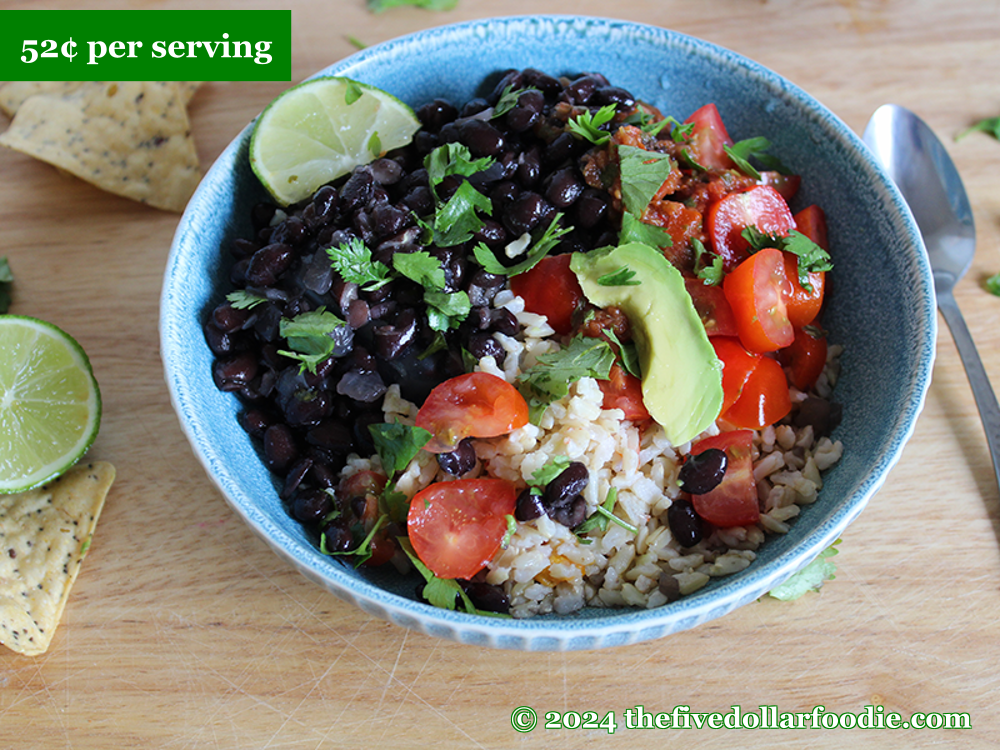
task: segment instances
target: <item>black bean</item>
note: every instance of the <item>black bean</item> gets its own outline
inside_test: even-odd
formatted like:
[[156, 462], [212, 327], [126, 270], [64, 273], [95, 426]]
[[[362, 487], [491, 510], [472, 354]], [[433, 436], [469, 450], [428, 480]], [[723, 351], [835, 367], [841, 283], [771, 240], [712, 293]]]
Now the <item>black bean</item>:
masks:
[[429, 188], [425, 185], [417, 185], [409, 189], [404, 195], [399, 203], [418, 215], [423, 216], [431, 212], [434, 206], [434, 200]]
[[474, 273], [470, 280], [469, 286], [467, 290], [470, 299], [470, 303], [474, 306], [488, 306], [499, 291], [504, 287], [506, 281], [504, 276], [490, 273], [480, 269]]
[[510, 69], [505, 71], [494, 87], [488, 98], [489, 103], [496, 103], [500, 98], [506, 89], [517, 90], [523, 88], [524, 77], [522, 72], [515, 69]]
[[278, 277], [289, 268], [294, 258], [293, 250], [289, 245], [280, 243], [266, 245], [259, 250], [251, 257], [246, 272], [246, 280], [250, 285], [263, 287], [274, 285]]
[[577, 140], [569, 133], [562, 133], [551, 142], [543, 152], [543, 163], [547, 165], [559, 165], [573, 157], [578, 152], [579, 148]]
[[255, 205], [251, 211], [251, 220], [254, 231], [256, 232], [266, 227], [269, 227], [278, 207], [271, 203], [263, 202]]
[[213, 354], [220, 357], [232, 354], [245, 348], [245, 345], [239, 345], [242, 340], [238, 335], [223, 332], [210, 320], [203, 328], [206, 341]]
[[698, 454], [689, 456], [679, 471], [678, 478], [681, 489], [691, 494], [707, 494], [721, 483], [724, 477], [728, 462], [727, 454], [722, 450], [715, 448], [710, 448]]
[[499, 222], [489, 218], [484, 220], [483, 226], [478, 231], [473, 234], [473, 241], [477, 243], [481, 242], [492, 248], [496, 248], [504, 245], [507, 239], [507, 232]]
[[411, 307], [401, 311], [392, 325], [384, 325], [376, 327], [374, 331], [375, 337], [376, 352], [383, 358], [389, 360], [397, 358], [416, 338], [417, 330], [416, 313]]
[[312, 465], [308, 476], [311, 482], [321, 489], [331, 489], [335, 488], [339, 481], [339, 477], [337, 473], [329, 464], [314, 461]]
[[540, 147], [536, 145], [529, 148], [520, 154], [517, 161], [516, 179], [520, 185], [526, 188], [532, 187], [539, 180], [541, 173], [541, 151]]
[[669, 602], [675, 601], [681, 597], [680, 588], [680, 584], [674, 576], [672, 572], [668, 571], [663, 571], [659, 578], [658, 587], [660, 592], [663, 593]]
[[593, 104], [602, 106], [610, 104], [614, 104], [620, 110], [630, 110], [635, 104], [635, 98], [626, 90], [622, 88], [613, 86], [602, 86], [595, 91], [593, 97]]
[[505, 335], [512, 336], [516, 335], [520, 329], [516, 316], [508, 310], [504, 308], [499, 308], [491, 311], [490, 316], [490, 327], [492, 331], [501, 333]]
[[591, 188], [585, 188], [573, 205], [574, 225], [584, 229], [590, 229], [596, 226], [607, 214], [610, 201], [607, 193]]
[[587, 468], [582, 462], [574, 461], [546, 486], [544, 494], [544, 502], [547, 508], [555, 508], [564, 506], [571, 502], [575, 496], [581, 493], [586, 487], [589, 481], [589, 472]]
[[482, 357], [492, 356], [497, 365], [502, 365], [506, 352], [500, 343], [489, 333], [482, 332], [472, 334], [469, 338], [467, 350], [477, 360], [484, 358]]
[[803, 401], [799, 409], [794, 416], [792, 422], [795, 427], [802, 428], [808, 425], [812, 425], [815, 437], [828, 436], [840, 422], [842, 418], [842, 404], [835, 402], [831, 402], [822, 398], [811, 396]]
[[408, 224], [412, 223], [410, 213], [388, 204], [380, 204], [372, 210], [372, 227], [377, 238], [383, 238], [398, 235]]
[[699, 543], [703, 539], [702, 521], [695, 511], [691, 502], [683, 499], [675, 499], [671, 504], [667, 513], [669, 527], [674, 538], [681, 547], [691, 547]]
[[474, 157], [478, 158], [495, 156], [503, 150], [505, 143], [502, 133], [488, 122], [476, 119], [468, 119], [461, 122], [459, 126], [460, 140], [469, 150]]
[[263, 435], [263, 446], [265, 462], [272, 471], [282, 472], [294, 463], [298, 457], [299, 453], [293, 432], [286, 424], [279, 423], [269, 426]]
[[294, 495], [312, 466], [314, 462], [313, 458], [307, 457], [300, 460], [290, 469], [286, 475], [284, 483], [279, 495], [281, 499], [286, 500], [290, 498]]
[[251, 383], [258, 371], [258, 361], [256, 355], [250, 352], [243, 352], [225, 358], [217, 359], [213, 366], [213, 378], [216, 385], [220, 390], [227, 392], [238, 391]]
[[321, 296], [330, 290], [333, 282], [333, 268], [326, 252], [319, 249], [305, 266], [305, 270], [301, 275], [303, 286], [310, 291]]
[[523, 132], [532, 127], [541, 115], [545, 102], [544, 94], [540, 90], [530, 89], [520, 95], [517, 102], [506, 114], [506, 124], [513, 132]]
[[376, 182], [383, 186], [391, 186], [397, 184], [403, 176], [404, 172], [403, 167], [397, 162], [388, 158], [379, 158], [372, 162], [370, 166], [374, 178]]
[[510, 600], [500, 587], [488, 583], [484, 581], [461, 581], [460, 584], [475, 608], [479, 610], [505, 614], [510, 611]]
[[538, 89], [547, 95], [555, 95], [562, 91], [563, 87], [557, 78], [533, 68], [527, 68], [522, 71], [524, 79], [524, 86]]
[[314, 217], [314, 222], [319, 224], [331, 222], [334, 219], [339, 201], [339, 195], [337, 191], [333, 186], [326, 185], [319, 188], [315, 193], [313, 197]]
[[384, 414], [379, 410], [378, 412], [370, 412], [361, 414], [354, 420], [352, 429], [354, 437], [354, 441], [359, 451], [363, 451], [362, 455], [372, 455], [375, 451], [375, 447], [373, 437], [369, 427], [374, 424], [380, 424], [384, 422]]
[[334, 510], [334, 504], [330, 494], [321, 489], [310, 489], [297, 494], [292, 504], [292, 515], [298, 520], [304, 523], [317, 523], [323, 520], [328, 514]]
[[474, 98], [469, 101], [460, 109], [459, 116], [461, 118], [467, 118], [485, 111], [490, 105], [484, 98]]
[[575, 202], [583, 193], [585, 186], [574, 167], [566, 167], [555, 172], [546, 180], [545, 197], [555, 208], [565, 209]]
[[283, 243], [295, 247], [301, 244], [308, 238], [309, 234], [303, 221], [298, 216], [290, 216], [275, 227], [270, 239], [271, 243]]
[[345, 314], [346, 323], [353, 329], [360, 328], [368, 323], [370, 319], [370, 312], [368, 302], [362, 299], [357, 299], [351, 301]]
[[242, 238], [237, 238], [230, 244], [231, 254], [237, 259], [251, 256], [260, 247], [255, 242]]
[[547, 513], [542, 501], [542, 497], [540, 493], [534, 492], [530, 487], [522, 490], [517, 499], [514, 513], [516, 520], [523, 522], [535, 519]]
[[349, 214], [366, 205], [371, 199], [374, 186], [374, 179], [371, 169], [367, 167], [361, 167], [353, 172], [341, 190], [340, 197], [341, 209], [344, 213]]
[[331, 397], [324, 392], [306, 389], [300, 389], [286, 402], [283, 409], [285, 418], [290, 425], [299, 426], [309, 426], [317, 424], [332, 413], [333, 403]]
[[461, 476], [475, 468], [477, 458], [473, 442], [469, 437], [459, 442], [458, 446], [451, 452], [437, 454], [437, 460], [441, 469], [454, 476]]
[[325, 419], [306, 433], [306, 441], [311, 444], [322, 448], [333, 453], [339, 453], [348, 454], [353, 448], [353, 438], [351, 429], [338, 419]]
[[587, 516], [587, 507], [585, 499], [580, 495], [578, 495], [566, 504], [558, 507], [549, 509], [548, 513], [551, 519], [570, 528], [573, 528], [583, 523]]
[[363, 403], [371, 403], [381, 398], [386, 393], [386, 385], [378, 372], [365, 372], [353, 370], [344, 374], [336, 386], [337, 393]]
[[574, 80], [566, 89], [566, 94], [571, 103], [580, 104], [587, 104], [596, 92], [599, 87], [606, 84], [606, 80], [603, 81], [595, 75], [584, 75]]
[[354, 542], [352, 535], [344, 520], [340, 519], [336, 519], [324, 527], [321, 532], [322, 536], [323, 546], [327, 552], [331, 553], [338, 552], [346, 552], [352, 549]]
[[427, 131], [436, 132], [445, 124], [454, 120], [458, 115], [458, 111], [456, 107], [446, 100], [439, 98], [425, 104], [416, 110], [416, 114]]
[[266, 412], [257, 408], [250, 408], [239, 415], [238, 420], [243, 429], [250, 435], [258, 438], [262, 437], [265, 431], [274, 421], [272, 417]]
[[505, 227], [514, 237], [519, 237], [526, 232], [529, 232], [537, 226], [552, 208], [538, 193], [526, 192], [510, 203], [505, 210], [502, 219]]

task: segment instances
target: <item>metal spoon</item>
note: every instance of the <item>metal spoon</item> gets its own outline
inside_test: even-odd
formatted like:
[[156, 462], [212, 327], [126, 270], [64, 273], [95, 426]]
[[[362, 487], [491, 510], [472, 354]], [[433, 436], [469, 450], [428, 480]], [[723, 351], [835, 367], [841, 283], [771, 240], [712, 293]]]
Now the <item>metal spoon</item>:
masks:
[[975, 227], [967, 195], [957, 170], [942, 144], [932, 131], [917, 115], [899, 105], [887, 104], [876, 110], [866, 128], [863, 139], [896, 184], [910, 208], [923, 237], [932, 270], [938, 307], [951, 331], [964, 366], [983, 422], [997, 482], [1000, 487], [1000, 408], [969, 331], [953, 295], [953, 288], [971, 266], [975, 248]]

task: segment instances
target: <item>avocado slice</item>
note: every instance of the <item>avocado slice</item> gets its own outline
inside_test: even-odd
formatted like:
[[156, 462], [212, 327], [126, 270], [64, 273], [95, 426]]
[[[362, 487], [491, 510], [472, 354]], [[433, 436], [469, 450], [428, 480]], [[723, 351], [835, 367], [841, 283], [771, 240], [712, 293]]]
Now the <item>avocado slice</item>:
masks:
[[660, 424], [673, 445], [680, 445], [691, 440], [715, 422], [724, 399], [721, 378], [722, 368], [684, 284], [682, 274], [657, 250], [642, 243], [630, 243], [583, 253], [574, 253], [570, 265], [589, 301], [599, 307], [618, 306], [629, 318], [641, 368], [643, 400], [653, 419]]

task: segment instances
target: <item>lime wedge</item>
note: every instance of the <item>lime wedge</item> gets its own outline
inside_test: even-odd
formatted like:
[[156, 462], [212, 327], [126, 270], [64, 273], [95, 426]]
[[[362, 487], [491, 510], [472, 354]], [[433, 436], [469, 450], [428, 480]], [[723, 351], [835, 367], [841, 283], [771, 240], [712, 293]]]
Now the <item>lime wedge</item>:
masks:
[[267, 190], [284, 206], [307, 198], [322, 185], [350, 172], [359, 165], [366, 164], [388, 151], [408, 144], [421, 125], [412, 109], [391, 95], [377, 88], [342, 77], [325, 77], [306, 81], [286, 91], [275, 99], [258, 118], [251, 137], [250, 162], [253, 170]]
[[70, 468], [84, 453], [98, 434], [101, 411], [100, 393], [86, 354], [74, 339], [54, 325], [29, 317], [0, 315], [0, 463], [0, 494], [19, 492], [47, 482]]

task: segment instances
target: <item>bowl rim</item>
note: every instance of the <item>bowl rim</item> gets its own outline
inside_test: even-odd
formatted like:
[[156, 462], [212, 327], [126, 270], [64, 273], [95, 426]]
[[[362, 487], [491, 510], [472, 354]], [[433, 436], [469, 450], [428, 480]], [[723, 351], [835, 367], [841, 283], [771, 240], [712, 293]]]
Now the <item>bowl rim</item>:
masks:
[[202, 180], [179, 223], [168, 255], [160, 303], [160, 334], [161, 354], [171, 402], [190, 447], [228, 504], [271, 549], [309, 579], [364, 610], [403, 626], [461, 642], [524, 650], [576, 650], [628, 644], [678, 632], [723, 615], [765, 594], [804, 566], [835, 541], [883, 484], [910, 437], [926, 400], [935, 354], [937, 315], [931, 273], [919, 230], [902, 196], [859, 138], [839, 118], [805, 91], [770, 69], [719, 45], [675, 31], [637, 22], [602, 17], [553, 14], [499, 16], [443, 25], [410, 33], [361, 50], [309, 76], [350, 75], [350, 70], [370, 59], [392, 54], [435, 37], [460, 33], [488, 33], [490, 27], [526, 24], [578, 25], [622, 30], [652, 37], [666, 46], [684, 45], [703, 55], [723, 60], [797, 102], [798, 106], [829, 123], [834, 135], [861, 157], [869, 177], [882, 190], [900, 219], [900, 229], [916, 251], [914, 258], [922, 284], [911, 292], [921, 297], [925, 337], [904, 410], [891, 431], [892, 440], [857, 491], [845, 498], [830, 522], [807, 533], [801, 541], [775, 560], [758, 562], [737, 576], [716, 582], [710, 596], [685, 598], [659, 608], [614, 610], [587, 617], [503, 619], [444, 610], [394, 594], [369, 581], [344, 574], [314, 550], [300, 558], [291, 553], [301, 544], [251, 509], [253, 504], [231, 476], [219, 472], [220, 449], [207, 446], [205, 433], [187, 415], [192, 414], [191, 383], [183, 374], [183, 353], [176, 332], [181, 322], [167, 308], [177, 276], [184, 240], [195, 222], [193, 208], [218, 175], [230, 169], [253, 127], [253, 119], [225, 148]]

